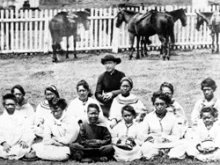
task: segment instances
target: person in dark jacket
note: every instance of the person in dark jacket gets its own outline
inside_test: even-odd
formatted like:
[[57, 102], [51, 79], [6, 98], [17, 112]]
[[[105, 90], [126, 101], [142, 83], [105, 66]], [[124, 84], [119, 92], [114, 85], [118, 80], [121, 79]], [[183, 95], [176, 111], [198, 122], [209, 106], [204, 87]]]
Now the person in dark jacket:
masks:
[[108, 129], [104, 126], [98, 123], [99, 116], [100, 110], [98, 105], [93, 103], [92, 103], [90, 104], [89, 104], [87, 109], [88, 119], [87, 121], [83, 121], [82, 125], [80, 125], [80, 132], [77, 140], [76, 143], [74, 143], [70, 144], [71, 158], [77, 161], [83, 162], [104, 161], [102, 162], [107, 161], [114, 156], [114, 149], [112, 145], [111, 144], [111, 139], [112, 141], [111, 135]]
[[112, 55], [106, 55], [105, 57], [101, 59], [101, 63], [105, 66], [106, 71], [99, 76], [96, 88], [95, 95], [96, 99], [101, 103], [101, 106], [103, 110], [104, 116], [109, 117], [109, 111], [114, 97], [115, 98], [119, 93], [120, 95], [120, 82], [123, 77], [125, 77], [125, 74], [122, 72], [115, 69], [116, 65], [122, 62], [120, 58], [117, 58]]

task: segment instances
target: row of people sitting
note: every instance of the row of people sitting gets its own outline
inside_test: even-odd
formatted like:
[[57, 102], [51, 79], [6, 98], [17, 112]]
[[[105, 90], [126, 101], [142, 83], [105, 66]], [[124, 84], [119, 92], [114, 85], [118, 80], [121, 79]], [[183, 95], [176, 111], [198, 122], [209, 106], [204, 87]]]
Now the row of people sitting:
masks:
[[45, 100], [38, 105], [35, 112], [30, 104], [24, 99], [25, 93], [24, 89], [19, 85], [14, 86], [11, 90], [11, 94], [7, 94], [3, 96], [3, 101], [4, 111], [0, 118], [0, 157], [11, 159], [19, 159], [24, 157], [28, 158], [37, 156], [39, 158], [49, 160], [66, 160], [70, 157], [81, 162], [85, 158], [92, 155], [87, 161], [93, 161], [95, 160], [106, 161], [113, 156], [117, 160], [131, 161], [140, 158], [151, 159], [160, 154], [166, 154], [171, 158], [183, 159], [187, 154], [201, 160], [214, 160], [218, 159], [219, 136], [218, 129], [218, 120], [219, 100], [214, 97], [214, 93], [216, 86], [215, 81], [209, 78], [202, 81], [201, 88], [204, 94], [204, 98], [196, 103], [192, 115], [192, 121], [193, 127], [189, 130], [184, 110], [172, 97], [174, 92], [172, 84], [164, 83], [160, 86], [160, 91], [153, 94], [152, 99], [154, 110], [146, 115], [146, 109], [139, 99], [130, 93], [133, 86], [133, 82], [130, 78], [124, 77], [121, 81], [121, 92], [113, 101], [109, 119], [104, 118], [101, 108], [96, 100], [91, 98], [91, 91], [87, 82], [83, 80], [77, 84], [77, 92], [79, 97], [75, 99], [67, 106], [65, 99], [59, 98], [59, 94], [55, 86], [50, 86], [45, 89]]

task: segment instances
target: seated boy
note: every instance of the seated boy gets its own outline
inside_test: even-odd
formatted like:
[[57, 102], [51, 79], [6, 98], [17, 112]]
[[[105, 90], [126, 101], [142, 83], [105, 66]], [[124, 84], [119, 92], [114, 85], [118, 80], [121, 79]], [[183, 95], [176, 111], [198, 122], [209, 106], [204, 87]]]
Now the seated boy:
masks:
[[87, 111], [88, 119], [87, 121], [83, 121], [83, 124], [81, 125], [79, 137], [78, 136], [77, 143], [70, 144], [71, 155], [72, 159], [83, 162], [104, 161], [108, 161], [110, 157], [111, 158], [113, 157], [114, 151], [113, 147], [111, 144], [111, 135], [107, 128], [98, 123], [99, 116], [100, 110], [97, 104], [92, 104], [92, 103], [88, 105]]
[[12, 94], [8, 94], [4, 95], [2, 100], [3, 102], [4, 111], [2, 115], [0, 117], [0, 156], [1, 158], [10, 159], [19, 159], [23, 157], [30, 152], [31, 147], [30, 147], [35, 137], [34, 133], [32, 132], [28, 123], [28, 120], [24, 119], [16, 110], [16, 106], [17, 102], [16, 97]]

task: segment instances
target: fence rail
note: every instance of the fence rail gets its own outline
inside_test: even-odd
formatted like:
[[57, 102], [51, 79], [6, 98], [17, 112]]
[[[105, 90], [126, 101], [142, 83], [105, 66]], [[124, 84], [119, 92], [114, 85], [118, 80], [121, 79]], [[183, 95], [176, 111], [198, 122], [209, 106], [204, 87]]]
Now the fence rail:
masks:
[[[49, 22], [55, 14], [62, 10], [21, 11], [16, 11], [0, 10], [0, 53], [27, 52], [45, 52], [52, 51], [51, 44], [52, 42], [48, 26]], [[83, 50], [106, 49], [111, 49], [116, 51], [121, 48], [128, 48], [130, 47], [127, 29], [124, 23], [118, 30], [115, 26], [115, 17], [117, 14], [117, 8], [92, 8], [90, 18], [90, 29], [86, 32], [81, 24], [78, 25], [78, 32], [76, 50]], [[211, 11], [209, 12], [219, 11], [219, 6], [209, 6], [203, 9], [197, 9], [190, 6], [172, 6], [172, 9], [169, 6], [169, 10], [173, 10], [180, 8], [187, 8], [187, 26], [182, 28], [180, 21], [176, 21], [174, 29], [175, 35], [175, 44], [176, 48], [183, 48], [181, 49], [197, 47], [210, 47], [211, 42], [210, 29], [204, 24], [199, 32], [195, 29], [196, 19], [196, 12], [201, 11]], [[165, 11], [168, 9], [164, 6], [158, 7], [153, 6], [149, 7], [142, 7], [138, 9], [132, 8], [129, 9], [144, 12], [157, 8], [158, 11]], [[156, 49], [161, 45], [156, 35], [149, 38], [152, 40], [152, 44], [148, 49]], [[70, 46], [69, 50], [73, 50], [73, 37], [69, 37]], [[66, 51], [66, 41], [64, 38], [60, 46]], [[62, 11], [68, 11], [67, 9]]]

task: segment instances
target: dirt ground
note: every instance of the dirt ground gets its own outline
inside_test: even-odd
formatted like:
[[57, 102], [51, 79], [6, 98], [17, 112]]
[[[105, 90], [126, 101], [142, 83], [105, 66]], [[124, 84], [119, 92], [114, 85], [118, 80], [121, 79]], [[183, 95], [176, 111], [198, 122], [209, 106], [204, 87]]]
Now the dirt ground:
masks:
[[[219, 78], [220, 67], [219, 63], [220, 59], [220, 54], [211, 54], [209, 49], [204, 50], [182, 51], [174, 51], [170, 61], [162, 61], [159, 56], [157, 51], [151, 51], [149, 57], [145, 57], [140, 60], [128, 60], [128, 52], [122, 52], [114, 55], [121, 58], [123, 62], [116, 67], [134, 80], [134, 86], [132, 93], [136, 94], [143, 102], [146, 106], [148, 110], [152, 110], [151, 97], [153, 92], [159, 89], [160, 84], [166, 81], [172, 83], [175, 88], [175, 97], [179, 103], [183, 106], [189, 120], [195, 101], [200, 97], [202, 97], [200, 86], [201, 81], [205, 78], [210, 77], [214, 79], [219, 86], [220, 82], [220, 76]], [[93, 92], [95, 91], [96, 83], [99, 75], [104, 71], [104, 66], [99, 62], [107, 53], [99, 53], [93, 54], [89, 53], [87, 54], [78, 54], [78, 58], [77, 60], [71, 55], [69, 60], [66, 60], [64, 56], [59, 56], [60, 62], [58, 63], [52, 63], [50, 55], [38, 55], [26, 56], [22, 55], [14, 57], [3, 56], [0, 62], [1, 69], [0, 72], [1, 79], [0, 84], [0, 92], [2, 95], [10, 90], [13, 85], [18, 84], [22, 85], [26, 91], [26, 97], [34, 107], [44, 98], [44, 89], [49, 85], [54, 84], [58, 89], [62, 97], [63, 97], [69, 101], [77, 96], [76, 87], [77, 82], [84, 78], [89, 83]], [[220, 92], [217, 87], [216, 95], [220, 97]]]

